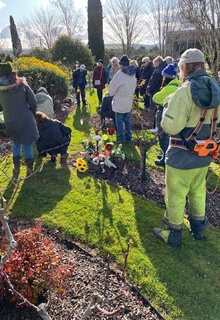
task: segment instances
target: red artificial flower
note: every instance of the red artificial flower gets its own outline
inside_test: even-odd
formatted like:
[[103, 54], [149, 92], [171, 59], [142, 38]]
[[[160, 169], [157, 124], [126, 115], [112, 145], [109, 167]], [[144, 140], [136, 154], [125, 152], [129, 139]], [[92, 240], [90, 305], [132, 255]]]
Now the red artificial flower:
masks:
[[109, 144], [108, 142], [105, 146], [105, 148], [107, 151], [111, 151], [113, 149], [114, 145], [111, 141]]
[[115, 129], [113, 128], [108, 128], [107, 131], [109, 135], [114, 135], [115, 131]]

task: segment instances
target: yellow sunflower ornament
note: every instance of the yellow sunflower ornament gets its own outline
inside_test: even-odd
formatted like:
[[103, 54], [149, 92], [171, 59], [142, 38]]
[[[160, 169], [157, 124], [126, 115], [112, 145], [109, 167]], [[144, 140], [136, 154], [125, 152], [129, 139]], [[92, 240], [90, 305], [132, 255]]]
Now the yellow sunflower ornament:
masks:
[[83, 159], [82, 158], [78, 158], [76, 163], [76, 167], [78, 171], [83, 173], [87, 171], [88, 170], [88, 166], [87, 162]]

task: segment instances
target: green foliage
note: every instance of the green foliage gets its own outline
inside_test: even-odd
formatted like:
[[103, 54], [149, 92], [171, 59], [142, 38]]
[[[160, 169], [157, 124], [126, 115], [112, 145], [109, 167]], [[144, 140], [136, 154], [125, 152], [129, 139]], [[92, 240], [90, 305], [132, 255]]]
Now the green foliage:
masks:
[[15, 24], [14, 20], [12, 16], [10, 16], [10, 28], [12, 43], [13, 48], [13, 52], [15, 56], [16, 57], [20, 57], [18, 56], [22, 53], [22, 49], [21, 42], [18, 36], [17, 28]]
[[[16, 290], [32, 303], [37, 304], [38, 299], [48, 291], [48, 289], [53, 290], [57, 290], [58, 294], [64, 292], [63, 284], [70, 274], [72, 270], [69, 266], [60, 264], [60, 255], [57, 253], [53, 243], [42, 235], [41, 227], [39, 222], [36, 227], [17, 232], [15, 235], [15, 239], [18, 243], [18, 247], [13, 252], [0, 271], [0, 296], [1, 300], [10, 298], [10, 301], [18, 301], [16, 296], [11, 297], [8, 291], [4, 275], [4, 271], [8, 276], [10, 281]], [[7, 250], [7, 240], [1, 236], [1, 247], [0, 245], [1, 252]]]
[[52, 57], [54, 61], [60, 61], [69, 68], [72, 69], [74, 65], [78, 62], [80, 64], [85, 64], [88, 69], [92, 69], [94, 62], [94, 61], [91, 50], [79, 40], [77, 39], [73, 39], [66, 35], [61, 35], [55, 42], [52, 48]]
[[97, 60], [101, 58], [104, 59], [104, 50], [103, 29], [103, 14], [102, 5], [100, 0], [88, 0], [88, 33], [89, 47], [91, 50], [96, 59]]
[[26, 77], [28, 82], [31, 87], [35, 92], [42, 86], [46, 87], [51, 96], [56, 96], [61, 98], [65, 98], [68, 94], [68, 83], [67, 74], [61, 69], [57, 66], [53, 64], [37, 59], [33, 57], [23, 57], [16, 60], [13, 64], [14, 68], [18, 70], [18, 75]]
[[7, 52], [1, 52], [0, 55], [0, 62], [4, 63], [5, 62], [9, 62], [7, 61], [11, 62], [13, 61], [13, 57], [11, 53]]
[[52, 60], [52, 56], [51, 51], [45, 48], [44, 49], [37, 48], [33, 49], [31, 52], [23, 53], [19, 56], [21, 57], [34, 57], [41, 60], [49, 62], [53, 61]]

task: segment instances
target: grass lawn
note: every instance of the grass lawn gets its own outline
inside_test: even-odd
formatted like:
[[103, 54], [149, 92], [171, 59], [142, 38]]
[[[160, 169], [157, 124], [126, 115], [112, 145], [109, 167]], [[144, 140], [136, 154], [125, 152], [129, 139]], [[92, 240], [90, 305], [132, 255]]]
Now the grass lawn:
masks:
[[[209, 227], [207, 231], [207, 240], [199, 242], [193, 240], [189, 233], [187, 222], [183, 234], [183, 247], [179, 249], [172, 248], [152, 236], [151, 231], [153, 227], [160, 226], [163, 213], [163, 209], [155, 204], [133, 195], [125, 190], [111, 185], [104, 181], [97, 180], [85, 174], [79, 174], [74, 170], [57, 165], [56, 169], [44, 160], [42, 170], [29, 179], [24, 181], [12, 206], [11, 216], [23, 219], [32, 219], [38, 217], [44, 218], [46, 224], [56, 228], [61, 228], [66, 235], [98, 248], [105, 254], [110, 253], [113, 259], [122, 264], [127, 240], [132, 238], [134, 243], [131, 249], [128, 264], [128, 274], [130, 279], [163, 315], [166, 319], [215, 320], [220, 319], [220, 279], [219, 275], [220, 259], [220, 253], [219, 230]], [[70, 152], [78, 151], [81, 141], [90, 135], [90, 128], [86, 122], [81, 126], [79, 120], [89, 114], [86, 110], [77, 110], [65, 122], [73, 128], [72, 140], [70, 148]], [[138, 149], [126, 149], [128, 158], [134, 158], [134, 161], [139, 161]], [[158, 148], [154, 146], [148, 155], [148, 165], [152, 165]], [[96, 93], [89, 98], [93, 113], [97, 104]], [[6, 179], [0, 173], [0, 183], [1, 189], [7, 185]], [[6, 168], [8, 173], [12, 175], [12, 162], [10, 158]], [[8, 198], [13, 190], [9, 188], [4, 194]], [[22, 173], [25, 174], [25, 167], [22, 167]]]

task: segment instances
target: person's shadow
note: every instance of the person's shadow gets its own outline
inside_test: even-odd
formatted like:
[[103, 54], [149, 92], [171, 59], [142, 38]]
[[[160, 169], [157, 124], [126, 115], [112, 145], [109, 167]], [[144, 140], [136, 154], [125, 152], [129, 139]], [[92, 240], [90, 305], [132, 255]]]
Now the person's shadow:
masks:
[[48, 162], [42, 167], [41, 171], [37, 172], [32, 176], [24, 181], [17, 197], [14, 203], [12, 210], [12, 218], [19, 218], [32, 219], [37, 217], [41, 217], [43, 214], [50, 213], [56, 206], [71, 190], [71, 186], [69, 182], [70, 174], [70, 169], [67, 167], [63, 167], [56, 169], [52, 163]]
[[89, 123], [90, 114], [88, 110], [88, 106], [82, 106], [84, 107], [79, 106], [81, 107], [77, 107], [74, 115], [73, 116], [73, 127], [77, 130], [84, 132], [87, 135], [89, 135], [91, 131], [91, 127]]

